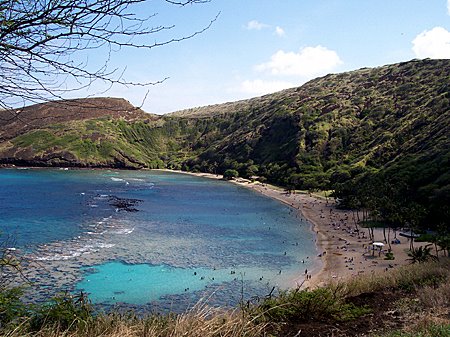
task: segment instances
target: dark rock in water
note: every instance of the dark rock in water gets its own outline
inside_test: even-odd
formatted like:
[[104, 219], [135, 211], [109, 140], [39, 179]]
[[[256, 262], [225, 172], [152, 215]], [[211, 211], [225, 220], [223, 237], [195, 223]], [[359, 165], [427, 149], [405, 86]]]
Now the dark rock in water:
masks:
[[109, 199], [109, 204], [114, 207], [119, 210], [117, 211], [135, 212], [139, 211], [138, 209], [133, 206], [135, 206], [141, 202], [143, 200], [135, 199], [122, 198], [115, 196], [110, 196]]

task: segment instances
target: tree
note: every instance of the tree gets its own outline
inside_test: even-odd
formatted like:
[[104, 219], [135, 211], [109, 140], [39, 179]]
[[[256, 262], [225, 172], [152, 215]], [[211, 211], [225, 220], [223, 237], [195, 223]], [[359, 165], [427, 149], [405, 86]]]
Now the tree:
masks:
[[421, 263], [426, 262], [430, 260], [437, 260], [437, 257], [431, 254], [431, 249], [430, 245], [426, 245], [425, 247], [421, 246], [417, 248], [413, 248], [408, 254], [409, 258], [407, 260], [411, 261], [411, 263]]
[[239, 176], [239, 172], [233, 169], [228, 169], [224, 172], [223, 177], [224, 179], [229, 180], [230, 180]]
[[[144, 18], [132, 12], [146, 0], [0, 0], [0, 108], [9, 108], [30, 102], [38, 102], [63, 98], [64, 93], [89, 87], [94, 81], [101, 80], [110, 86], [114, 84], [148, 86], [156, 83], [138, 83], [126, 81], [123, 77], [123, 72], [118, 69], [111, 69], [109, 62], [112, 52], [125, 48], [149, 49], [188, 39], [208, 29], [215, 19], [202, 29], [185, 36], [150, 43], [149, 36], [174, 28], [174, 26], [147, 26], [154, 14]], [[104, 64], [91, 70], [87, 61], [75, 62], [75, 56], [93, 50], [104, 52]], [[172, 5], [185, 6], [189, 4], [208, 2], [210, 0], [162, 0]], [[76, 84], [69, 87], [69, 80]]]

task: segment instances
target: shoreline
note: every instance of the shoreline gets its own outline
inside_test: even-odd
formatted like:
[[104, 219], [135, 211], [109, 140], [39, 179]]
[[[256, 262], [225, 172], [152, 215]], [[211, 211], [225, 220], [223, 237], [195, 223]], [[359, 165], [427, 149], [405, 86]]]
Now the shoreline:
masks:
[[[333, 201], [317, 196], [302, 192], [288, 193], [283, 189], [266, 183], [256, 182], [241, 178], [228, 181], [283, 203], [298, 211], [301, 217], [306, 219], [315, 235], [315, 243], [318, 253], [314, 258], [314, 268], [308, 271], [309, 279], [305, 280], [304, 268], [300, 264], [298, 275], [291, 283], [293, 288], [315, 288], [331, 282], [348, 279], [361, 274], [380, 273], [386, 273], [389, 269], [408, 264], [409, 241], [405, 237], [400, 237], [400, 243], [391, 245], [391, 250], [394, 255], [395, 260], [386, 260], [384, 254], [389, 247], [386, 243], [382, 251], [377, 251], [368, 250], [373, 241], [368, 239], [367, 229], [357, 227], [352, 211], [337, 209]], [[185, 174], [212, 179], [223, 180], [222, 175], [206, 173], [198, 173], [166, 169], [153, 169], [147, 171], [159, 171]], [[374, 241], [385, 242], [382, 228], [374, 228]], [[391, 231], [389, 241], [394, 240], [394, 235]], [[24, 169], [31, 168], [45, 168], [43, 167], [19, 167]], [[71, 169], [94, 169], [98, 168], [66, 168]], [[52, 167], [56, 169], [66, 169], [59, 167]], [[11, 165], [10, 168], [19, 168]]]
[[[316, 238], [315, 243], [319, 254], [315, 258], [319, 266], [308, 272], [310, 278], [306, 280], [300, 265], [298, 276], [292, 283], [302, 288], [313, 288], [325, 285], [331, 282], [348, 279], [363, 274], [378, 274], [386, 272], [390, 269], [409, 264], [407, 252], [409, 248], [409, 241], [403, 237], [397, 237], [401, 242], [397, 244], [391, 244], [391, 250], [394, 255], [394, 260], [385, 260], [385, 254], [390, 247], [384, 240], [383, 228], [374, 228], [374, 241], [381, 242], [385, 244], [382, 250], [372, 250], [373, 241], [368, 238], [368, 229], [358, 227], [351, 210], [338, 210], [334, 201], [305, 193], [287, 193], [282, 189], [266, 183], [254, 182], [241, 178], [230, 180], [230, 182], [255, 191], [265, 196], [279, 201], [297, 210], [310, 224]], [[195, 173], [176, 170], [162, 169], [161, 171], [186, 174], [201, 177], [220, 180], [223, 176], [206, 173]], [[394, 240], [394, 233], [390, 231], [389, 240]], [[386, 239], [389, 234], [386, 230]]]

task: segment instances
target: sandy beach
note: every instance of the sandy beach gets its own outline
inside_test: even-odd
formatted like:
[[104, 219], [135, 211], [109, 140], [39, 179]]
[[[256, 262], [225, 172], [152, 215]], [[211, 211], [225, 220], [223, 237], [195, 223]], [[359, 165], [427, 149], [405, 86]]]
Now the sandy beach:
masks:
[[[408, 255], [409, 239], [396, 235], [400, 243], [391, 244], [391, 250], [395, 259], [391, 260], [384, 259], [389, 246], [384, 240], [383, 229], [374, 229], [374, 241], [369, 239], [368, 230], [355, 225], [352, 212], [338, 209], [332, 199], [327, 199], [309, 194], [301, 193], [288, 193], [284, 190], [271, 185], [239, 178], [230, 181], [287, 204], [298, 210], [305, 219], [312, 225], [312, 229], [316, 234], [316, 243], [318, 251], [318, 256], [321, 260], [321, 269], [309, 271], [309, 277], [306, 281], [303, 269], [299, 265], [299, 278], [292, 283], [301, 284], [302, 288], [308, 287], [313, 288], [337, 280], [347, 279], [365, 273], [383, 273], [398, 266], [408, 264]], [[180, 171], [171, 171], [215, 179], [222, 179], [221, 175], [201, 173], [191, 173]], [[373, 250], [372, 242], [381, 242], [385, 245], [380, 249]], [[394, 240], [394, 233], [390, 232], [390, 240]]]

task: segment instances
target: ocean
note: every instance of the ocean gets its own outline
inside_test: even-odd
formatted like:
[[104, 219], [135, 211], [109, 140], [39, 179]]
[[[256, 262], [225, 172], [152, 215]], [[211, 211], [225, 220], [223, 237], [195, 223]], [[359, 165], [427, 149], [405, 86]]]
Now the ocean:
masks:
[[0, 169], [0, 231], [3, 244], [24, 256], [26, 275], [32, 282], [29, 298], [39, 301], [64, 290], [72, 293], [85, 292], [93, 303], [106, 308], [119, 307], [161, 311], [183, 311], [202, 300], [211, 305], [233, 306], [243, 301], [257, 301], [275, 290], [294, 287], [305, 270], [315, 267], [317, 253], [310, 227], [293, 208], [245, 188], [228, 182], [172, 172], [150, 171], [36, 169]]

